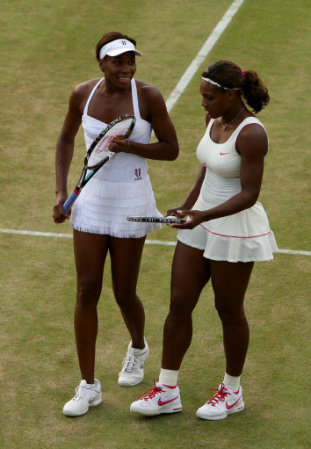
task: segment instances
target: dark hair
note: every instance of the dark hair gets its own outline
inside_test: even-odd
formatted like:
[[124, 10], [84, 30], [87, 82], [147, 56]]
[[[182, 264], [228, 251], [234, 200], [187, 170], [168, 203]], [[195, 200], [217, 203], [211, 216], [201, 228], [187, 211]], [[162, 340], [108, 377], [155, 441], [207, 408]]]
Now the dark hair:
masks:
[[119, 32], [109, 32], [104, 35], [99, 41], [96, 46], [96, 57], [99, 62], [99, 54], [102, 47], [106, 44], [114, 40], [119, 39], [126, 39], [133, 43], [136, 48], [136, 41], [128, 36]]
[[252, 70], [243, 70], [231, 61], [220, 60], [209, 66], [207, 70], [202, 73], [202, 76], [210, 79], [220, 84], [224, 88], [230, 89], [235, 88], [240, 89], [241, 94], [245, 99], [247, 103], [252, 109], [254, 113], [261, 111], [268, 103], [270, 98], [269, 97], [268, 90], [263, 84], [257, 73]]

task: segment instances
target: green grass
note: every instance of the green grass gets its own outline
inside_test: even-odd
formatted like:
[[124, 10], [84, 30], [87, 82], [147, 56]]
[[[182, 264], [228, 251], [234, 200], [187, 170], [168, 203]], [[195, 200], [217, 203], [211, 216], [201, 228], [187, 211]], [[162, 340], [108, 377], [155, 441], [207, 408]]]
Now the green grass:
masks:
[[[207, 287], [193, 315], [194, 325], [193, 342], [181, 369], [180, 382], [184, 411], [180, 414], [147, 419], [130, 414], [128, 405], [157, 378], [159, 372], [163, 324], [168, 308], [170, 268], [174, 247], [145, 245], [138, 290], [146, 309], [146, 333], [151, 349], [143, 384], [130, 389], [118, 387], [116, 380], [128, 342], [128, 335], [112, 295], [108, 260], [99, 310], [99, 330], [96, 374], [103, 384], [103, 404], [79, 419], [66, 419], [61, 412], [62, 406], [71, 396], [79, 380], [72, 322], [75, 298], [75, 278], [71, 239], [0, 234], [1, 390], [0, 444], [3, 449], [83, 449], [156, 449], [230, 449], [306, 449], [310, 447], [308, 366], [311, 354], [308, 342], [310, 325], [311, 257], [278, 253], [273, 262], [256, 265], [247, 295], [246, 306], [251, 332], [251, 341], [243, 379], [246, 410], [221, 422], [203, 422], [195, 418], [195, 411], [211, 395], [207, 388], [215, 388], [222, 379], [224, 368], [221, 327], [214, 308], [211, 288]], [[77, 83], [100, 75], [94, 56], [94, 47], [101, 35], [110, 30], [121, 30], [137, 39], [137, 47], [145, 54], [138, 62], [137, 77], [156, 85], [167, 98], [184, 72], [230, 4], [230, 0], [163, 1], [107, 2], [3, 0], [0, 22], [1, 105], [0, 140], [1, 195], [0, 228], [71, 233], [70, 225], [55, 226], [51, 218], [54, 199], [54, 150], [70, 92]], [[309, 126], [311, 89], [310, 76], [311, 11], [308, 1], [246, 0], [239, 11], [171, 112], [180, 142], [180, 156], [174, 163], [149, 161], [150, 171], [159, 208], [162, 212], [182, 202], [200, 167], [194, 155], [196, 146], [204, 131], [204, 116], [198, 89], [201, 69], [221, 58], [232, 59], [242, 67], [256, 69], [270, 90], [271, 103], [260, 116], [267, 128], [270, 140], [261, 199], [267, 211], [280, 248], [311, 251], [310, 226], [310, 137]], [[80, 132], [69, 181], [73, 184], [79, 172], [84, 145]], [[175, 231], [166, 227], [150, 235], [148, 239], [175, 240]]]

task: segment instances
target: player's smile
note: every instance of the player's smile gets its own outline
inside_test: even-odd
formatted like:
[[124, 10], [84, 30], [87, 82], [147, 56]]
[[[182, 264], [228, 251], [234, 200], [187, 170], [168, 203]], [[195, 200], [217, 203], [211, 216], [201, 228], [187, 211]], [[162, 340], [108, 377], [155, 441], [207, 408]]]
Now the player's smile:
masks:
[[120, 82], [123, 84], [129, 84], [132, 78], [131, 76], [122, 76], [122, 74], [119, 78]]
[[115, 57], [106, 56], [106, 57], [103, 61], [103, 69], [107, 79], [113, 80], [123, 87], [129, 86], [132, 79], [136, 71], [135, 52], [127, 52]]

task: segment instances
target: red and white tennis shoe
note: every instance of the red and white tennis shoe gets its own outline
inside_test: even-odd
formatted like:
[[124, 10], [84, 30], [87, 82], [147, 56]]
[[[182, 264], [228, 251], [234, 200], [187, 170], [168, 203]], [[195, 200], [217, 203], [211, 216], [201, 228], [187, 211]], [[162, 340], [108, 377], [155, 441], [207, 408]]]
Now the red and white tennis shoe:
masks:
[[244, 408], [244, 404], [242, 396], [242, 387], [240, 386], [238, 390], [234, 392], [223, 384], [220, 384], [216, 394], [200, 408], [196, 411], [196, 416], [202, 419], [209, 420], [218, 420], [226, 418], [230, 414], [242, 411]]
[[132, 403], [130, 407], [130, 411], [139, 413], [147, 416], [151, 416], [168, 413], [174, 413], [182, 411], [182, 406], [180, 398], [180, 392], [178, 386], [168, 386], [161, 384], [157, 382], [154, 387], [144, 393], [136, 401]]

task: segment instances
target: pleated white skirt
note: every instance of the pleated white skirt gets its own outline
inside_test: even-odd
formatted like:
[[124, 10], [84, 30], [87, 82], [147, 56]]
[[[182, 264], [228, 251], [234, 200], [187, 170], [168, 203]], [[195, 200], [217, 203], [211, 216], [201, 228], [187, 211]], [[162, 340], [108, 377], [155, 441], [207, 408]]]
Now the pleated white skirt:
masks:
[[161, 224], [155, 223], [149, 223], [131, 222], [127, 221], [127, 216], [162, 216], [156, 207], [156, 203], [149, 176], [147, 175], [144, 179], [127, 183], [121, 183], [109, 182], [94, 178], [84, 187], [73, 207], [71, 218], [71, 223], [74, 228], [79, 231], [98, 234], [103, 234], [121, 238], [140, 238], [152, 231], [161, 228]]

